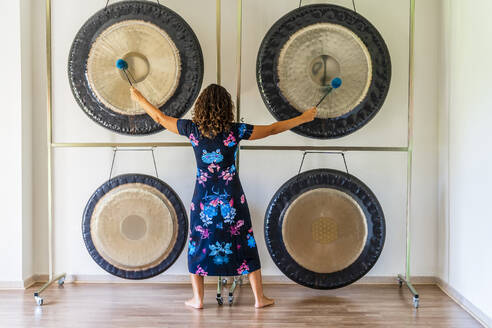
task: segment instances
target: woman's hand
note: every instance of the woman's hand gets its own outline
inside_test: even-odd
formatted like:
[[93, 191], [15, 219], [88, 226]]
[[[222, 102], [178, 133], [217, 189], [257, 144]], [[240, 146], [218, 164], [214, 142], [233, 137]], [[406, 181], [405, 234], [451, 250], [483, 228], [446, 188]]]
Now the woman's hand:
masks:
[[165, 114], [159, 109], [150, 103], [135, 87], [131, 86], [130, 89], [131, 97], [133, 100], [138, 102], [142, 109], [144, 109], [147, 114], [156, 122], [160, 124], [168, 130], [174, 133], [178, 134], [177, 123], [177, 118], [172, 117]]
[[142, 101], [140, 100], [145, 99], [141, 93], [140, 94], [139, 90], [132, 86], [130, 87], [131, 99], [137, 102]]
[[302, 119], [304, 123], [308, 122], [313, 121], [317, 114], [317, 109], [316, 107], [312, 107], [301, 114]]
[[315, 117], [317, 113], [317, 107], [312, 108], [307, 110], [300, 115], [287, 120], [279, 121], [269, 125], [254, 125], [253, 132], [248, 140], [252, 140], [264, 138], [274, 134], [280, 133], [298, 126], [298, 125], [312, 121]]

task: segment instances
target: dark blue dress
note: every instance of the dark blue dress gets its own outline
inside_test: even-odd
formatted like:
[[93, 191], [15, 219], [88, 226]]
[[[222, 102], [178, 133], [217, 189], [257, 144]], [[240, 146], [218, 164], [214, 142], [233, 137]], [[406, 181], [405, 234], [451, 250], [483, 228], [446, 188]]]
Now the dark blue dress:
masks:
[[232, 276], [250, 273], [260, 268], [260, 262], [252, 227], [248, 205], [235, 166], [235, 162], [239, 141], [250, 138], [254, 125], [243, 123], [233, 123], [230, 131], [220, 133], [212, 139], [202, 136], [194, 122], [187, 119], [178, 119], [177, 126], [179, 134], [187, 136], [192, 144], [194, 150], [197, 166], [196, 182], [190, 210], [190, 226], [188, 248], [188, 268], [190, 273], [198, 274], [204, 276]]

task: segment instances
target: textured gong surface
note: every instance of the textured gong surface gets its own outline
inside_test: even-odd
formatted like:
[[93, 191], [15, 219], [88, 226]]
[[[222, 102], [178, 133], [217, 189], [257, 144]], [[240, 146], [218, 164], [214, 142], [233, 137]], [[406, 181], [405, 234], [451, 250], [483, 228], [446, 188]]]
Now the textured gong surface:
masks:
[[366, 97], [372, 77], [372, 65], [369, 52], [363, 42], [349, 29], [336, 24], [326, 23], [319, 23], [305, 27], [294, 33], [281, 49], [278, 62], [279, 89], [291, 105], [301, 112], [311, 107], [323, 97], [330, 82], [334, 78], [342, 76], [342, 87], [330, 93], [318, 107], [318, 118], [332, 118], [341, 116], [349, 112], [360, 103]]
[[274, 262], [285, 275], [299, 284], [315, 289], [332, 289], [342, 287], [352, 283], [364, 276], [374, 265], [382, 252], [385, 238], [385, 223], [383, 211], [376, 197], [364, 183], [352, 175], [340, 171], [328, 169], [317, 169], [304, 172], [290, 179], [281, 186], [270, 202], [265, 215], [265, 238], [267, 247]]
[[68, 63], [68, 75], [73, 94], [80, 107], [91, 119], [110, 130], [124, 134], [136, 135], [156, 133], [164, 128], [155, 122], [135, 103], [130, 99], [129, 85], [123, 72], [114, 65], [120, 57], [128, 62], [130, 78], [136, 80], [136, 87], [155, 105], [168, 115], [181, 118], [193, 104], [200, 90], [203, 77], [203, 57], [200, 45], [191, 27], [177, 14], [170, 9], [151, 1], [121, 1], [108, 6], [93, 15], [79, 30], [71, 46]]
[[331, 80], [339, 76], [343, 82], [341, 87], [333, 91], [326, 97], [318, 108], [318, 114], [314, 121], [295, 127], [292, 131], [304, 136], [321, 139], [342, 137], [355, 131], [371, 120], [383, 105], [389, 88], [391, 77], [391, 62], [387, 47], [382, 37], [373, 25], [362, 16], [351, 10], [335, 5], [316, 4], [301, 7], [290, 12], [278, 20], [265, 35], [259, 50], [257, 60], [257, 80], [261, 95], [268, 109], [277, 120], [285, 120], [296, 116], [315, 105], [324, 95]]
[[182, 203], [172, 189], [160, 180], [150, 176], [129, 174], [116, 177], [110, 180], [98, 188], [89, 201], [84, 212], [83, 221], [83, 237], [90, 254], [101, 267], [112, 274], [125, 278], [134, 279], [141, 279], [150, 277], [160, 273], [169, 267], [179, 255], [184, 246], [187, 232], [187, 219]]
[[149, 101], [157, 107], [162, 106], [174, 93], [179, 82], [181, 64], [178, 49], [167, 33], [154, 24], [139, 20], [127, 20], [112, 25], [101, 33], [93, 43], [88, 57], [87, 70], [89, 82], [99, 100], [106, 106], [118, 113], [126, 115], [132, 115], [145, 113], [131, 98], [128, 89], [128, 82], [123, 72], [115, 67], [115, 58], [123, 58], [129, 65], [128, 71], [133, 82], [138, 82], [134, 85], [143, 93]]
[[289, 254], [298, 264], [311, 271], [321, 273], [330, 273], [342, 270], [349, 266], [360, 256], [367, 239], [367, 227], [363, 211], [357, 202], [346, 193], [330, 188], [319, 188], [303, 193], [290, 204], [283, 215], [282, 236], [285, 246]]
[[177, 228], [176, 214], [168, 199], [154, 188], [142, 184], [136, 183], [122, 185], [113, 189], [98, 201], [91, 218], [91, 236], [97, 251], [109, 262], [119, 268], [127, 270], [132, 269], [144, 270], [155, 265], [168, 255], [174, 245], [176, 238], [175, 232]]

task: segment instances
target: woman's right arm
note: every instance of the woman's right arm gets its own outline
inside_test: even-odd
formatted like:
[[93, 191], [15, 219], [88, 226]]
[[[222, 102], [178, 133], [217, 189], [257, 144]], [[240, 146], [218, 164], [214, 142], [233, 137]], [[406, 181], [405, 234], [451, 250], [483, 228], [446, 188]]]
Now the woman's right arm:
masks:
[[314, 107], [295, 117], [287, 120], [279, 121], [269, 125], [254, 125], [252, 133], [248, 140], [252, 140], [259, 139], [263, 138], [289, 130], [301, 124], [312, 121], [315, 118], [317, 111], [316, 107]]
[[178, 119], [174, 117], [166, 115], [148, 101], [135, 87], [131, 86], [130, 89], [131, 94], [131, 98], [139, 103], [140, 105], [152, 119], [161, 125], [168, 130], [174, 133], [179, 134], [177, 127], [177, 123]]

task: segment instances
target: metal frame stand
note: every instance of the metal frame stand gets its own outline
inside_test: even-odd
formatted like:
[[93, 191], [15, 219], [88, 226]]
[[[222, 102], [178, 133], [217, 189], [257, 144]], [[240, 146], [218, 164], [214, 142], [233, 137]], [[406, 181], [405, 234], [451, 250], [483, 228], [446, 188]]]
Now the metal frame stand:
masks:
[[[239, 149], [252, 150], [296, 150], [305, 152], [303, 158], [310, 151], [316, 150], [321, 151], [338, 151], [342, 152], [355, 151], [361, 151], [370, 152], [374, 151], [391, 152], [406, 152], [408, 157], [407, 170], [407, 198], [406, 221], [406, 249], [405, 260], [406, 264], [405, 273], [397, 276], [397, 281], [401, 287], [404, 282], [413, 296], [413, 305], [417, 308], [419, 304], [419, 295], [411, 283], [410, 269], [411, 237], [411, 208], [412, 174], [413, 145], [414, 93], [414, 36], [415, 14], [415, 0], [408, 0], [410, 5], [410, 17], [409, 66], [408, 97], [408, 143], [406, 147], [368, 147], [346, 146], [240, 146]], [[128, 143], [108, 142], [93, 142], [55, 143], [52, 137], [52, 71], [51, 34], [51, 0], [46, 0], [46, 49], [47, 71], [47, 130], [48, 196], [48, 233], [49, 281], [34, 293], [34, 297], [38, 305], [44, 304], [40, 294], [57, 280], [59, 286], [63, 286], [67, 274], [63, 273], [57, 275], [53, 275], [52, 227], [53, 229], [52, 188], [52, 148], [81, 147], [86, 148], [111, 147], [190, 147], [190, 142], [132, 142]], [[236, 118], [239, 122], [240, 114], [241, 66], [242, 36], [242, 0], [237, 0], [237, 65], [236, 98]], [[216, 0], [217, 83], [220, 83], [221, 77], [220, 73], [221, 69], [220, 62], [221, 0]], [[231, 305], [234, 298], [234, 292], [242, 283], [242, 276], [235, 277], [228, 292]], [[217, 300], [222, 297], [222, 286], [228, 282], [222, 277], [218, 277]], [[239, 150], [237, 160], [237, 167], [239, 170]]]
[[[228, 292], [228, 302], [229, 306], [232, 306], [234, 302], [234, 294], [236, 290], [236, 288], [240, 287], [243, 283], [243, 276], [234, 276]], [[223, 305], [224, 301], [223, 302], [222, 290], [227, 287], [228, 279], [224, 277], [219, 276], [218, 278], [217, 285], [217, 294], [216, 298], [218, 305]]]
[[[241, 287], [243, 283], [243, 277], [242, 275], [240, 276], [234, 276], [232, 277], [232, 281], [228, 291], [228, 302], [229, 306], [232, 306], [234, 302], [234, 294], [236, 291], [236, 289]], [[223, 305], [224, 303], [222, 292], [224, 288], [227, 289], [228, 280], [227, 277], [219, 276], [218, 275], [217, 285], [217, 289], [216, 300], [218, 304], [219, 305]]]

